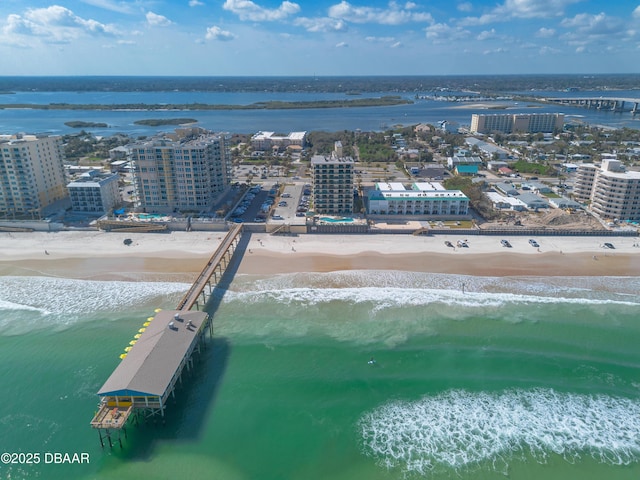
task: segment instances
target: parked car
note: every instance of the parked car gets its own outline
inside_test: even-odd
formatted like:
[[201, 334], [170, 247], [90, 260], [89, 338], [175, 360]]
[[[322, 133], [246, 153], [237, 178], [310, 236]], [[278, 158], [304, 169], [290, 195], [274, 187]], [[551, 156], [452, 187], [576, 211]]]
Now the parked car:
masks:
[[538, 248], [539, 246], [539, 245], [537, 241], [533, 239], [529, 239], [529, 244], [535, 248]]
[[502, 241], [501, 239], [501, 245], [504, 247], [510, 248], [513, 246], [507, 240], [503, 239]]
[[611, 243], [607, 242], [603, 244], [604, 247], [610, 249], [615, 249], [615, 246]]

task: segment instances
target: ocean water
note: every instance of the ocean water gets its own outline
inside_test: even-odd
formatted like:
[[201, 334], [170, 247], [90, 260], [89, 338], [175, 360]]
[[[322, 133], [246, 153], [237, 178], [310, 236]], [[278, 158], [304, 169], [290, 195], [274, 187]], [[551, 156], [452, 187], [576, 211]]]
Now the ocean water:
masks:
[[[502, 278], [382, 271], [354, 271], [330, 273], [263, 276], [237, 275], [226, 291], [216, 293], [214, 336], [170, 404], [165, 422], [131, 425], [122, 446], [101, 449], [97, 433], [88, 426], [97, 404], [96, 392], [119, 362], [119, 354], [155, 308], [172, 308], [189, 285], [169, 282], [102, 282], [43, 277], [1, 277], [0, 304], [0, 452], [40, 454], [40, 464], [0, 464], [0, 479], [131, 479], [148, 478], [285, 479], [572, 479], [637, 479], [640, 475], [640, 277]], [[44, 463], [51, 453], [87, 453], [89, 464]]]

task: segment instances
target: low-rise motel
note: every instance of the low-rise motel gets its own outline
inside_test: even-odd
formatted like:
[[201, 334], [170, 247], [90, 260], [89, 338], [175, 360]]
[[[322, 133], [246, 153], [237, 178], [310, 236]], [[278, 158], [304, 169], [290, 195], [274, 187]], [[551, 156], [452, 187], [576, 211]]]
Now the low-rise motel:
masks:
[[447, 190], [438, 182], [421, 182], [413, 183], [410, 189], [405, 188], [404, 183], [393, 183], [376, 183], [375, 189], [368, 191], [368, 213], [372, 215], [410, 215], [460, 217], [468, 215], [469, 199], [460, 190]]

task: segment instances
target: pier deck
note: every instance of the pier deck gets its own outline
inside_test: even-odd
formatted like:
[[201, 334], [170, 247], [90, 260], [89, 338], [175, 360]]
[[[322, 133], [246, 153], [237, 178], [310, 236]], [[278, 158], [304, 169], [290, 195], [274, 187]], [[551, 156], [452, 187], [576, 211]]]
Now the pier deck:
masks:
[[206, 330], [212, 337], [212, 321], [207, 313], [191, 309], [199, 306], [199, 297], [204, 297], [203, 306], [206, 302], [205, 286], [209, 286], [209, 295], [212, 289], [211, 276], [217, 282], [226, 269], [236, 248], [243, 225], [234, 224], [175, 310], [157, 312], [128, 351], [97, 394], [101, 399], [98, 411], [91, 422], [91, 427], [99, 431], [101, 445], [106, 438], [112, 447], [112, 432], [117, 432], [117, 440], [122, 444], [119, 431], [126, 433], [126, 424], [131, 416], [164, 416], [168, 396], [175, 396], [175, 385], [182, 380], [183, 370], [193, 367], [193, 355], [204, 343]]

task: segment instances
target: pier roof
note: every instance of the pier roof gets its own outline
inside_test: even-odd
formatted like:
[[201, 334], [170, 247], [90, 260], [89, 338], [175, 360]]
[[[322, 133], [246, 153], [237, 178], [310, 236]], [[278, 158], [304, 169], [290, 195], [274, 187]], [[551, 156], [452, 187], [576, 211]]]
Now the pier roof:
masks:
[[[198, 338], [198, 334], [205, 326], [208, 316], [206, 312], [168, 310], [158, 312], [124, 359], [119, 364], [98, 392], [98, 396], [163, 396], [171, 384], [173, 377], [180, 369], [181, 363], [186, 360], [193, 349]], [[179, 314], [180, 321], [175, 319], [175, 314]], [[189, 320], [193, 326], [187, 329]], [[171, 322], [174, 328], [170, 328]]]

